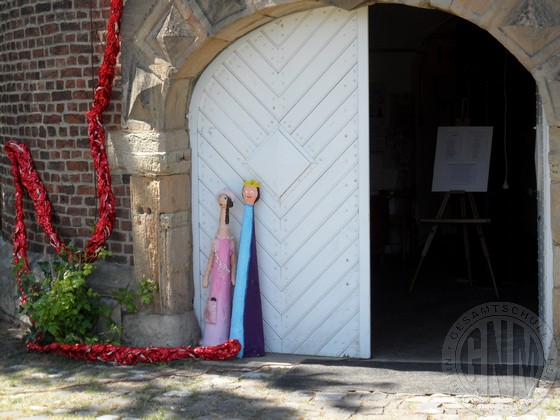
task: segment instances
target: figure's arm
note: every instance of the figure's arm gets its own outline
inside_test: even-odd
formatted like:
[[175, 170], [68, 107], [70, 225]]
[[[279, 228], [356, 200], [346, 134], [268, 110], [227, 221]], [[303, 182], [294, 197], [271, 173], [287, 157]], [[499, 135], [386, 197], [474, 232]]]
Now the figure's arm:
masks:
[[212, 268], [212, 265], [214, 257], [214, 250], [212, 246], [211, 251], [208, 260], [208, 261], [205, 273], [203, 278], [202, 285], [203, 288], [207, 288], [209, 283], [209, 279]]
[[231, 274], [231, 285], [235, 285], [237, 266], [237, 252], [235, 248], [235, 246], [232, 247], [231, 258], [231, 270], [230, 268]]

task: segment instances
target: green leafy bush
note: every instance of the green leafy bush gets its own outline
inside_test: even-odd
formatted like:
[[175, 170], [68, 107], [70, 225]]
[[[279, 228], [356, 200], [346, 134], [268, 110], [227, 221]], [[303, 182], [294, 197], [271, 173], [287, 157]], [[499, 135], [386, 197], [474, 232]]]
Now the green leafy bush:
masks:
[[[23, 261], [14, 267], [15, 274], [20, 273], [21, 285], [25, 298], [21, 308], [23, 314], [27, 315], [32, 323], [28, 339], [33, 340], [40, 338], [42, 342], [46, 343], [54, 341], [62, 343], [84, 343], [89, 344], [109, 340], [100, 338], [96, 332], [98, 322], [101, 316], [109, 330], [107, 334], [112, 338], [118, 332], [118, 328], [110, 318], [111, 309], [106, 305], [101, 304], [101, 296], [87, 285], [86, 279], [95, 269], [94, 264], [86, 261], [82, 261], [74, 254], [62, 253], [38, 264], [42, 272], [42, 276], [37, 276], [31, 272], [21, 271]], [[99, 259], [105, 258], [109, 253], [101, 249], [98, 254]]]
[[137, 298], [141, 304], [148, 305], [154, 302], [155, 294], [158, 290], [158, 285], [155, 281], [144, 276], [139, 283], [136, 292], [131, 291], [126, 288], [118, 288], [112, 295], [127, 313], [133, 314], [138, 312], [138, 309], [135, 303]]
[[[101, 342], [112, 342], [118, 344], [122, 333], [122, 327], [114, 322], [111, 318], [112, 309], [107, 305], [101, 303], [101, 296], [87, 285], [86, 279], [96, 268], [94, 264], [81, 259], [77, 251], [71, 249], [38, 264], [42, 274], [38, 275], [26, 270], [23, 259], [13, 267], [14, 275], [19, 276], [24, 300], [21, 307], [21, 312], [29, 317], [31, 327], [27, 339], [34, 342], [40, 339], [42, 343], [58, 342], [63, 343], [78, 343], [91, 344]], [[138, 286], [138, 290], [133, 292], [121, 287], [112, 295], [127, 313], [134, 313], [138, 311], [134, 301], [138, 299], [141, 304], [149, 304], [153, 302], [155, 293], [158, 289], [156, 281], [143, 277]], [[98, 250], [97, 259], [103, 259], [111, 253], [105, 250]], [[97, 323], [101, 320], [105, 327], [101, 333]]]
[[156, 294], [154, 293], [158, 291], [158, 285], [155, 281], [146, 277], [143, 277], [138, 286], [138, 291], [137, 293], [140, 299], [140, 302], [147, 305], [152, 303]]

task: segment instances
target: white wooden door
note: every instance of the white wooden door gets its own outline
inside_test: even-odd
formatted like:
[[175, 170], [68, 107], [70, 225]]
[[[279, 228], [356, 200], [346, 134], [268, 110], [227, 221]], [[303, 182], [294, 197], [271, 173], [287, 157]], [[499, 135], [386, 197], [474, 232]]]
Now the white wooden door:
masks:
[[235, 192], [239, 199], [233, 209], [230, 225], [238, 240], [243, 207], [240, 195], [243, 178], [260, 180], [261, 184], [261, 200], [255, 204], [256, 239], [263, 310], [266, 350], [270, 352], [316, 355], [370, 357], [370, 323], [368, 126], [367, 9], [351, 12], [329, 7], [283, 17], [258, 29], [233, 44], [210, 65], [197, 84], [190, 109], [190, 131], [193, 154], [193, 224], [196, 301], [195, 308], [199, 316], [207, 291], [200, 288], [201, 271], [205, 268], [211, 239], [216, 231], [218, 212], [215, 197], [224, 186]]

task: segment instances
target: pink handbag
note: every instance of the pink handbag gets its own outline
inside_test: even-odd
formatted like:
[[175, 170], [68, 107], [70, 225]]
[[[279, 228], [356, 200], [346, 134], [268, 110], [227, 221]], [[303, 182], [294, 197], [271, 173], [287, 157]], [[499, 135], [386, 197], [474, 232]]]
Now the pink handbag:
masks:
[[204, 319], [205, 323], [210, 324], [216, 324], [217, 320], [217, 303], [216, 298], [209, 298], [207, 302], [207, 303], [204, 314]]

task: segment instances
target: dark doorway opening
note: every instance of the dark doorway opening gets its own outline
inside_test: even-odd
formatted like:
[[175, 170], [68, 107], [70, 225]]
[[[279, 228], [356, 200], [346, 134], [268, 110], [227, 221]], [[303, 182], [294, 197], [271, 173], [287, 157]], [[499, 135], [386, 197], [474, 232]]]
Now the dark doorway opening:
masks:
[[[486, 31], [458, 17], [438, 11], [399, 5], [380, 4], [369, 7], [370, 55], [370, 134], [372, 353], [374, 360], [397, 360], [440, 361], [443, 342], [450, 327], [466, 311], [482, 303], [500, 301], [520, 304], [538, 314], [537, 207], [535, 160], [536, 86], [532, 77], [512, 55]], [[493, 126], [492, 150], [487, 192], [473, 193], [480, 217], [491, 218], [491, 224], [483, 228], [500, 296], [496, 298], [488, 268], [474, 229], [469, 230], [473, 284], [469, 284], [461, 229], [456, 226], [441, 226], [425, 259], [413, 290], [410, 294], [409, 287], [431, 227], [420, 220], [435, 217], [444, 194], [431, 191], [437, 132], [439, 126]], [[450, 203], [450, 210], [457, 212], [457, 204]]]

